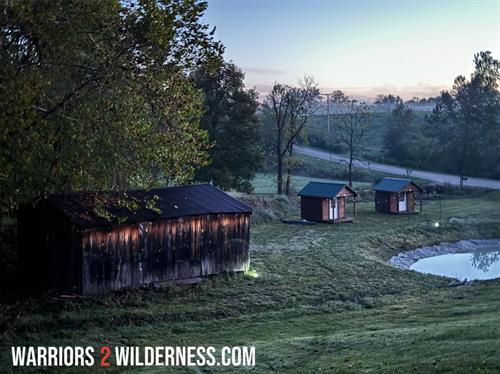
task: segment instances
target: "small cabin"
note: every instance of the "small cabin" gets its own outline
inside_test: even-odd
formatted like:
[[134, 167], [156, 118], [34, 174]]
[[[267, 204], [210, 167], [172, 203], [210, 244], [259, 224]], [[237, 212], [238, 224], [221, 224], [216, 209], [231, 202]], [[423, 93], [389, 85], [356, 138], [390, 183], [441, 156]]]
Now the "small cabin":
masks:
[[77, 193], [53, 195], [33, 201], [20, 209], [18, 213], [18, 254], [20, 281], [28, 288], [86, 295], [103, 293], [124, 288], [174, 281], [193, 282], [202, 277], [220, 273], [245, 271], [249, 265], [249, 244], [251, 208], [210, 184], [199, 184], [186, 186], [122, 192]]
[[380, 212], [396, 214], [413, 214], [417, 213], [415, 206], [416, 199], [419, 198], [420, 202], [419, 212], [422, 209], [421, 196], [423, 189], [415, 183], [409, 179], [389, 178], [385, 178], [376, 184], [373, 188], [375, 192], [375, 207], [376, 211]]
[[[339, 183], [310, 182], [297, 194], [300, 196], [301, 218], [307, 220], [311, 221], [332, 223], [351, 222], [355, 219], [355, 200], [358, 194], [347, 185]], [[352, 217], [347, 216], [346, 201], [350, 197], [353, 201], [353, 213]]]

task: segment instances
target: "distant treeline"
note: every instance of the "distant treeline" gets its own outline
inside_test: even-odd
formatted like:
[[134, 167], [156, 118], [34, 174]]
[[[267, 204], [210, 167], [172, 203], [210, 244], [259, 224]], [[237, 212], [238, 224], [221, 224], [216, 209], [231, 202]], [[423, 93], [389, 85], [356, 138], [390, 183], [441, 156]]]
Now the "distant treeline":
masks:
[[[418, 111], [412, 105], [418, 100], [403, 101], [400, 97], [392, 95], [379, 96], [374, 106], [378, 107], [372, 115], [366, 138], [357, 156], [375, 161], [391, 163], [412, 168], [419, 168], [463, 175], [500, 178], [500, 97], [498, 89], [500, 62], [493, 58], [490, 52], [481, 52], [474, 56], [475, 70], [469, 79], [462, 76], [456, 77], [451, 91], [443, 91], [439, 97], [426, 99], [426, 103], [433, 102], [432, 111]], [[337, 129], [346, 114], [337, 112], [334, 107], [330, 116], [330, 132], [327, 131], [327, 115], [316, 115], [310, 118], [310, 124], [301, 136], [302, 143], [346, 154], [350, 150], [340, 141]]]

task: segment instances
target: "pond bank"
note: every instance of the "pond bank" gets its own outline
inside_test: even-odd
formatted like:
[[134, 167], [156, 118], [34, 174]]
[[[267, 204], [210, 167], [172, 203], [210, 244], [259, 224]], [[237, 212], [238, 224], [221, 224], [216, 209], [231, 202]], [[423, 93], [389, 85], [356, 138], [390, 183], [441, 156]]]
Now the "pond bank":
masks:
[[400, 253], [389, 260], [389, 263], [403, 269], [408, 269], [417, 261], [424, 258], [448, 254], [471, 252], [478, 250], [491, 249], [500, 249], [500, 239], [479, 240], [473, 239], [468, 240], [463, 240], [456, 242], [445, 242], [437, 244], [437, 245], [422, 247], [412, 250]]

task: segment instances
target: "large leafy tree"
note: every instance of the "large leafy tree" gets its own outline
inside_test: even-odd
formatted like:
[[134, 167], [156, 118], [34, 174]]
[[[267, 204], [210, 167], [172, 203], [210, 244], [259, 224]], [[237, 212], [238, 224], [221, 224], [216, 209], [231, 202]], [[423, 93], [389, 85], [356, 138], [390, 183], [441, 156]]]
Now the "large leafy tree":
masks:
[[184, 181], [192, 175], [197, 167], [207, 161], [207, 136], [198, 125], [203, 99], [189, 77], [196, 66], [210, 63], [222, 53], [222, 47], [213, 41], [208, 29], [200, 20], [207, 4], [196, 0], [173, 0], [107, 1], [103, 2], [67, 0], [26, 1], [2, 2], [0, 10], [0, 189], [0, 210], [8, 213], [19, 203], [33, 196], [51, 192], [84, 189], [118, 189], [132, 187], [144, 187]]
[[462, 176], [469, 174], [476, 174], [494, 176], [500, 176], [500, 106], [498, 86], [500, 75], [500, 62], [492, 57], [491, 52], [480, 52], [474, 56], [475, 69], [468, 81], [464, 76], [459, 76], [455, 79], [452, 90], [442, 92], [429, 119], [426, 134], [433, 140], [433, 156], [437, 163], [451, 172], [455, 172]]
[[223, 62], [214, 68], [210, 66], [198, 69], [194, 75], [195, 83], [202, 91], [204, 95], [204, 113], [201, 120], [201, 126], [208, 132], [210, 141], [213, 145], [210, 151], [211, 163], [197, 172], [196, 179], [201, 180], [208, 180], [221, 187], [227, 189], [231, 188], [249, 193], [252, 189], [251, 181], [260, 166], [261, 162], [259, 122], [256, 116], [256, 111], [258, 106], [257, 93], [253, 90], [245, 90], [244, 83], [244, 73], [232, 63]]

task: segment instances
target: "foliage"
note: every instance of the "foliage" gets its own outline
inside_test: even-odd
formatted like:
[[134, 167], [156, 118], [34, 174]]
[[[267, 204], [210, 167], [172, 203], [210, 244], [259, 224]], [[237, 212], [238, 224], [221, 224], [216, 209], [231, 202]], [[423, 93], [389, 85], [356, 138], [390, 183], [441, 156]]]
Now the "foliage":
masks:
[[336, 135], [340, 143], [347, 147], [348, 151], [348, 180], [349, 186], [352, 186], [352, 173], [354, 157], [358, 155], [367, 142], [366, 133], [368, 128], [371, 124], [372, 118], [368, 105], [365, 103], [350, 99], [341, 92], [338, 92], [335, 97], [337, 101], [334, 101], [338, 106], [337, 128]]
[[498, 88], [500, 76], [500, 62], [492, 57], [491, 52], [480, 52], [474, 56], [475, 71], [471, 75], [470, 81], [459, 75], [455, 80], [451, 91], [443, 91], [428, 121], [426, 133], [429, 139], [431, 152], [434, 158], [440, 164], [446, 164], [449, 171], [457, 173], [462, 176], [471, 173], [479, 173], [485, 176], [500, 176], [500, 98]]
[[2, 2], [1, 11], [0, 96], [0, 211], [9, 212], [20, 203], [34, 196], [52, 192], [86, 189], [122, 189], [132, 187], [148, 187], [184, 181], [191, 177], [195, 169], [207, 161], [207, 135], [197, 126], [201, 111], [202, 97], [190, 81], [189, 75], [195, 66], [209, 64], [222, 53], [222, 46], [215, 42], [200, 18], [207, 4], [196, 0], [143, 0], [136, 2], [88, 2], [59, 0], [27, 1]]
[[196, 176], [197, 180], [210, 180], [216, 185], [224, 189], [234, 189], [246, 192], [251, 192], [251, 180], [260, 166], [261, 161], [259, 123], [255, 113], [257, 108], [257, 93], [253, 90], [244, 90], [244, 73], [232, 63], [222, 62], [216, 68], [210, 67], [201, 67], [194, 73], [194, 80], [197, 86], [204, 93], [204, 113], [201, 120], [201, 127], [208, 132], [210, 141], [214, 145], [210, 150], [211, 163], [197, 172]]
[[[266, 98], [264, 109], [268, 117], [272, 117], [273, 127], [272, 135], [274, 152], [277, 165], [277, 193], [290, 193], [290, 186], [293, 163], [292, 155], [293, 151], [293, 146], [303, 131], [310, 117], [316, 109], [319, 101], [320, 94], [316, 83], [313, 78], [309, 76], [305, 76], [299, 83], [299, 87], [292, 87], [287, 85], [276, 83], [271, 91]], [[285, 162], [287, 162], [287, 179], [285, 189], [283, 187], [283, 178]]]
[[411, 152], [415, 139], [412, 126], [415, 116], [413, 110], [406, 104], [401, 101], [395, 105], [390, 114], [387, 130], [384, 139], [384, 152], [389, 159], [396, 162], [406, 162], [411, 159]]

